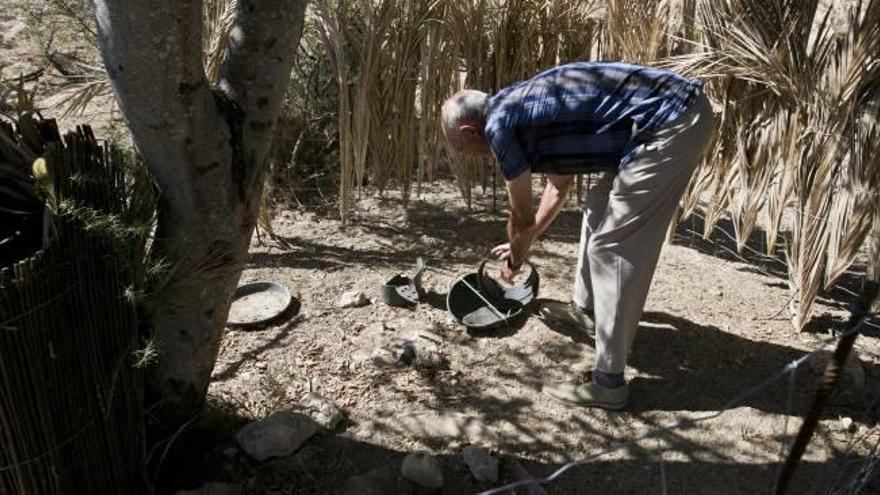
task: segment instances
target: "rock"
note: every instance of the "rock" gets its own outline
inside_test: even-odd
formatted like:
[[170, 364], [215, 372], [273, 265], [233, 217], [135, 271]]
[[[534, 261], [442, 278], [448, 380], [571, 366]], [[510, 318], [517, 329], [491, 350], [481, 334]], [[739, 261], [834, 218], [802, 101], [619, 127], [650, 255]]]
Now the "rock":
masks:
[[175, 495], [239, 495], [243, 493], [242, 486], [238, 484], [230, 483], [212, 482], [208, 482], [203, 485], [193, 490], [178, 490]]
[[856, 392], [863, 392], [866, 386], [866, 376], [863, 364], [859, 358], [855, 357], [856, 358], [848, 360], [844, 368], [844, 377], [848, 378], [848, 382], [852, 385], [852, 389]]
[[853, 424], [853, 420], [849, 417], [841, 417], [839, 423], [841, 431], [848, 432], [849, 432]]
[[[866, 375], [864, 367], [861, 360], [854, 351], [845, 364], [841, 374], [841, 379], [839, 383], [839, 388], [840, 392], [858, 394], [864, 392], [866, 385]], [[831, 351], [825, 351], [814, 354], [811, 358], [807, 360], [807, 364], [812, 372], [817, 375], [822, 375], [827, 364], [832, 355]]]
[[399, 354], [395, 352], [394, 347], [384, 346], [378, 346], [371, 351], [370, 360], [376, 367], [393, 367], [402, 364], [399, 360]]
[[444, 367], [447, 361], [444, 355], [440, 351], [423, 347], [416, 347], [415, 352], [415, 358], [414, 363], [417, 368], [422, 369], [436, 369]]
[[321, 426], [329, 430], [334, 430], [343, 418], [343, 412], [331, 401], [316, 393], [308, 393], [301, 399], [301, 404], [307, 414]]
[[389, 342], [384, 345], [378, 346], [373, 349], [370, 355], [370, 361], [375, 365], [379, 367], [393, 367], [410, 366], [414, 365], [420, 368], [435, 368], [439, 366], [443, 363], [442, 357], [435, 352], [420, 348], [414, 341], [408, 340], [394, 342]]
[[294, 455], [270, 459], [258, 466], [257, 473], [262, 483], [272, 486], [286, 486], [292, 477], [314, 473], [326, 468], [328, 462], [321, 448], [307, 442]]
[[403, 477], [423, 487], [433, 489], [438, 489], [442, 487], [444, 483], [442, 472], [439, 464], [437, 460], [427, 452], [416, 452], [408, 455], [404, 460], [401, 469], [401, 473]]
[[368, 362], [379, 367], [391, 367], [414, 366], [421, 369], [433, 369], [446, 365], [446, 359], [439, 349], [438, 342], [442, 342], [442, 337], [435, 330], [434, 325], [413, 323], [409, 319], [402, 322], [395, 322], [391, 324], [377, 323], [367, 326], [357, 337], [354, 342], [357, 349], [353, 354], [354, 360], [361, 363]]
[[[528, 472], [524, 466], [518, 461], [514, 459], [510, 464], [513, 477], [518, 481], [523, 481], [534, 480], [535, 478], [532, 474]], [[524, 494], [529, 495], [546, 495], [546, 491], [538, 484], [528, 484], [521, 487]]]
[[277, 411], [264, 419], [247, 424], [236, 433], [235, 438], [240, 448], [260, 462], [270, 458], [288, 456], [300, 448], [305, 441], [318, 432], [319, 426], [313, 419], [306, 415], [287, 411]]
[[342, 484], [341, 489], [337, 492], [341, 495], [380, 495], [393, 494], [408, 495], [414, 493], [414, 487], [411, 482], [402, 476], [397, 466], [387, 466], [375, 469], [354, 477], [350, 478]]
[[475, 480], [479, 482], [493, 484], [498, 481], [499, 461], [490, 455], [488, 451], [482, 448], [474, 446], [467, 446], [462, 451], [462, 456]]
[[342, 294], [337, 302], [337, 307], [342, 308], [353, 308], [362, 307], [370, 304], [370, 301], [364, 293], [360, 291], [350, 291]]

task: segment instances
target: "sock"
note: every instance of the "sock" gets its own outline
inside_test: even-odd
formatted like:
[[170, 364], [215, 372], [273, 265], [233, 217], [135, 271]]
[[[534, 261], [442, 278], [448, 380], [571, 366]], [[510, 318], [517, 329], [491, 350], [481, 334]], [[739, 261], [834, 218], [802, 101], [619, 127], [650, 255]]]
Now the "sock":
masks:
[[606, 373], [597, 369], [592, 371], [592, 380], [598, 385], [605, 388], [616, 388], [625, 385], [624, 373]]

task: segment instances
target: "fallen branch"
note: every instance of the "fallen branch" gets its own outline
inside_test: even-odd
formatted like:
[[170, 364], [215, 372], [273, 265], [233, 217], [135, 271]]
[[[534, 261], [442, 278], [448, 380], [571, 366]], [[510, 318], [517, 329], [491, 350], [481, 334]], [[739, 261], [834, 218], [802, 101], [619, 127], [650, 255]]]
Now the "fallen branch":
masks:
[[871, 317], [870, 310], [871, 302], [877, 297], [880, 284], [868, 281], [858, 307], [853, 308], [847, 331], [838, 343], [832, 358], [828, 363], [820, 380], [819, 387], [810, 409], [806, 415], [778, 479], [775, 493], [779, 495], [785, 493], [803, 455], [814, 433], [819, 420], [824, 410], [837, 387], [840, 377], [840, 372], [843, 368], [849, 356], [860, 331], [860, 327]]

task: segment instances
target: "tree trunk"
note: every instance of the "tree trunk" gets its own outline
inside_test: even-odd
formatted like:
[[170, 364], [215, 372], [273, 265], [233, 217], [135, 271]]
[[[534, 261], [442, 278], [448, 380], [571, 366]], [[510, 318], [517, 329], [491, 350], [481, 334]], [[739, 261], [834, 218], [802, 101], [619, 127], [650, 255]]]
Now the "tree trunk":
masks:
[[[873, 232], [867, 237], [868, 246], [867, 280], [880, 285], [880, 211], [874, 218]], [[871, 310], [875, 312], [880, 311], [880, 296], [876, 296], [871, 305]]]
[[177, 423], [199, 409], [204, 400], [233, 293], [244, 264], [257, 217], [264, 173], [275, 120], [279, 112], [301, 33], [306, 0], [238, 0], [218, 86], [212, 89], [206, 78], [201, 49], [202, 25], [202, 2], [194, 0], [141, 1], [95, 0], [95, 13], [104, 64], [136, 144], [142, 154], [160, 190], [158, 224], [153, 253], [170, 265], [169, 276], [155, 291], [151, 317], [154, 337], [161, 353], [147, 377], [151, 392], [162, 402], [163, 416]]

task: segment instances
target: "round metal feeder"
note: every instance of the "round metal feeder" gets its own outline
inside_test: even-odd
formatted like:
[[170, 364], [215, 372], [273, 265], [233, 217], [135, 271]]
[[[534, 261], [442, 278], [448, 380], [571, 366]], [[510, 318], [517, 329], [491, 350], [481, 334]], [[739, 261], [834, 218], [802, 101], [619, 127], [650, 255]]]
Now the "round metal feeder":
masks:
[[539, 284], [539, 276], [532, 265], [527, 266], [531, 271], [526, 281], [518, 286], [506, 287], [485, 273], [485, 262], [483, 262], [476, 273], [470, 273], [460, 276], [451, 283], [447, 295], [447, 309], [456, 321], [470, 329], [479, 330], [488, 330], [509, 323], [523, 315], [527, 306], [537, 295]]
[[529, 263], [525, 263], [521, 269], [528, 270], [528, 275], [522, 284], [514, 286], [509, 286], [503, 285], [486, 273], [485, 268], [488, 260], [484, 260], [479, 266], [477, 274], [478, 274], [479, 291], [489, 295], [491, 300], [516, 302], [524, 306], [528, 304], [537, 296], [540, 282], [539, 276], [534, 266]]
[[387, 304], [393, 306], [410, 306], [418, 304], [422, 295], [421, 278], [426, 266], [422, 258], [418, 257], [416, 265], [416, 270], [413, 276], [409, 277], [400, 274], [396, 275], [384, 284], [380, 285], [379, 292], [381, 300]]
[[256, 282], [237, 287], [235, 292], [227, 323], [230, 327], [254, 327], [267, 325], [280, 319], [285, 316], [292, 316], [299, 311], [299, 303], [292, 296], [289, 290], [284, 286], [274, 282]]

